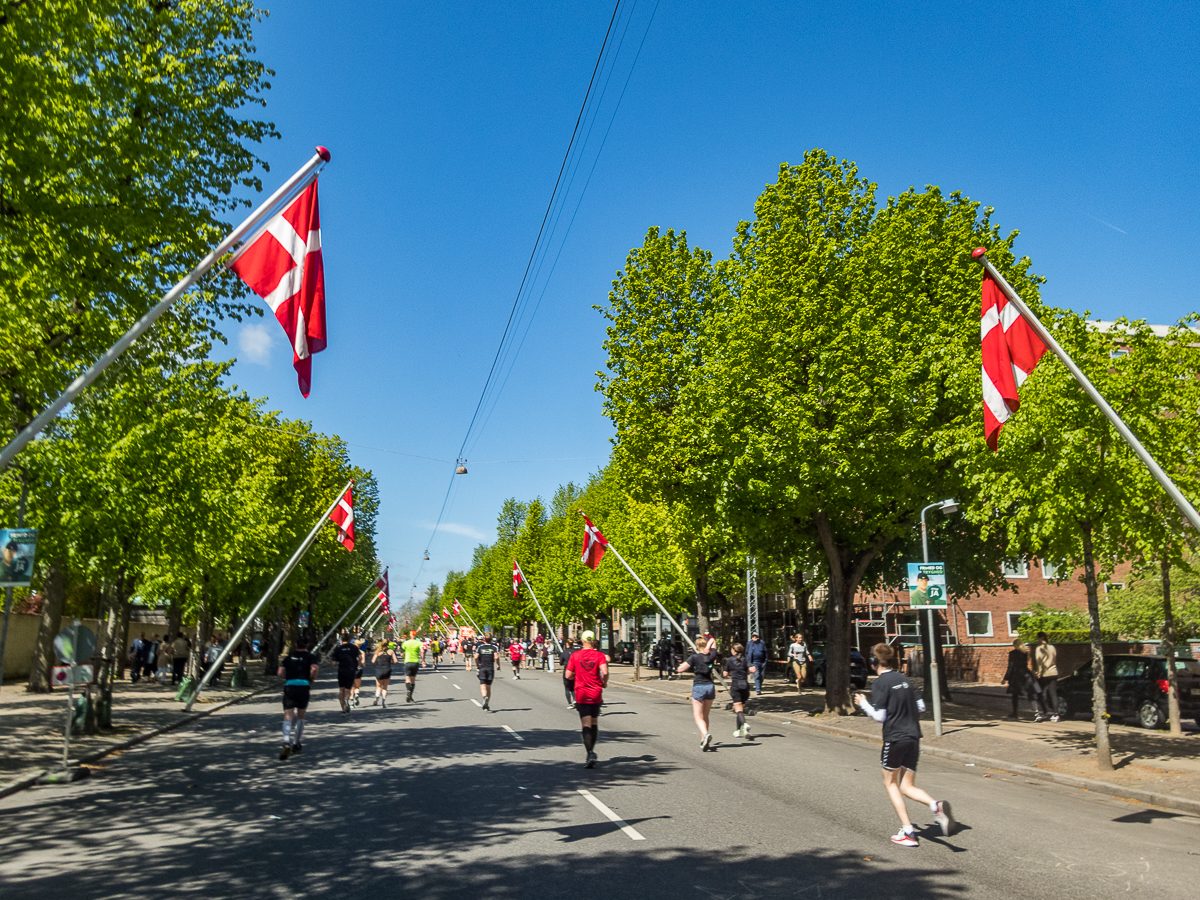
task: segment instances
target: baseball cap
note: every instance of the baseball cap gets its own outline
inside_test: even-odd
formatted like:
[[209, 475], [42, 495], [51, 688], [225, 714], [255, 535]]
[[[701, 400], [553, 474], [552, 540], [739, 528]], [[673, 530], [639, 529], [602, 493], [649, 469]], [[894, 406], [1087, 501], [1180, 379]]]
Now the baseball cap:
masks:
[[588, 630], [583, 632], [580, 636], [581, 640], [594, 640], [595, 636], [594, 631]]

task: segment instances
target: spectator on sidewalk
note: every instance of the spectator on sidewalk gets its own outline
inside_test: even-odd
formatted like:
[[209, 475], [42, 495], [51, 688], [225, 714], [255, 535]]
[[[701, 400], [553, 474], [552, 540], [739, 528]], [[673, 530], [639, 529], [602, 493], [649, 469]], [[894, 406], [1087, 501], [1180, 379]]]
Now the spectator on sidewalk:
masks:
[[768, 658], [767, 646], [760, 638], [759, 634], [755, 633], [751, 637], [751, 641], [745, 652], [750, 673], [754, 675], [755, 695], [762, 695], [762, 685]]
[[[205, 672], [216, 663], [224, 649], [223, 642], [219, 634], [215, 634], [211, 643], [204, 655], [203, 662]], [[222, 662], [219, 668], [215, 670], [212, 677], [209, 682], [209, 686], [218, 686], [225, 664], [226, 663]]]
[[150, 646], [143, 631], [138, 638], [133, 641], [129, 654], [131, 665], [130, 675], [132, 684], [138, 683], [147, 662]]
[[157, 634], [153, 634], [149, 642], [149, 647], [145, 665], [143, 669], [143, 676], [147, 678], [153, 678], [157, 667], [157, 660], [159, 649], [161, 643]]
[[1056, 662], [1056, 648], [1048, 642], [1048, 635], [1040, 631], [1037, 635], [1037, 644], [1033, 651], [1033, 672], [1040, 690], [1039, 696], [1043, 715], [1048, 716], [1052, 722], [1059, 722], [1057, 691], [1058, 672]]
[[810, 654], [802, 633], [797, 633], [788, 649], [787, 657], [794, 672], [798, 692], [801, 692], [807, 679], [808, 662]]
[[668, 634], [663, 634], [657, 645], [659, 679], [661, 680], [665, 678], [670, 679], [673, 668], [673, 642], [672, 637]]
[[1013, 641], [1013, 649], [1009, 651], [1006, 671], [1001, 683], [1007, 683], [1012, 702], [1012, 711], [1010, 718], [1015, 720], [1019, 718], [1018, 711], [1019, 701], [1022, 693], [1029, 699], [1036, 721], [1042, 721], [1041, 706], [1035, 696], [1040, 691], [1030, 669], [1024, 643], [1018, 638]]
[[190, 649], [190, 645], [183, 632], [179, 631], [176, 638], [171, 645], [173, 671], [172, 676], [172, 685], [178, 684], [183, 680]]

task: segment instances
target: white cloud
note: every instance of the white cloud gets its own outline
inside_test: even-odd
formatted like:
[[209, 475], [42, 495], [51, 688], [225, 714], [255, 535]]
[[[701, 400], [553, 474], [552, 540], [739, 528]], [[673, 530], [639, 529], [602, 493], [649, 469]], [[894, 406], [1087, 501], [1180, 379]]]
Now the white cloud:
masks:
[[453, 523], [441, 523], [437, 530], [453, 534], [463, 536], [482, 541], [488, 540], [489, 536], [468, 525], [457, 524]]
[[247, 324], [239, 331], [238, 342], [240, 351], [239, 359], [251, 363], [265, 366], [269, 365], [271, 350], [275, 342], [274, 337], [274, 332], [267, 323], [261, 324]]

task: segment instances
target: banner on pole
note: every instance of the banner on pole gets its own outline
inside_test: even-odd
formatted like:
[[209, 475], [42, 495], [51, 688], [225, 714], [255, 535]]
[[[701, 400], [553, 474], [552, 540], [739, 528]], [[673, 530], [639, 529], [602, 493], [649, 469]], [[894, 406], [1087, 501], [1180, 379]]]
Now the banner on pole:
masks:
[[946, 590], [945, 565], [941, 562], [907, 562], [910, 605], [911, 609], [946, 609], [948, 600]]
[[29, 587], [33, 570], [37, 539], [37, 529], [14, 528], [12, 529], [0, 529], [0, 588]]

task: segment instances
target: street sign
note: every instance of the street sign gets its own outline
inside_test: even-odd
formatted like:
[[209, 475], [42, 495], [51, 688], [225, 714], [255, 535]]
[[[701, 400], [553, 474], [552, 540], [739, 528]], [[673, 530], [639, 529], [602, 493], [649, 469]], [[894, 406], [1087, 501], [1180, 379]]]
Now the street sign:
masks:
[[931, 562], [925, 563], [907, 562], [910, 605], [911, 609], [945, 609], [947, 605], [945, 566], [943, 562]]
[[299, 627], [303, 628], [308, 626], [309, 622], [309, 611], [301, 611], [299, 615]]
[[96, 634], [83, 625], [71, 625], [62, 629], [54, 640], [54, 650], [59, 660], [69, 665], [79, 663], [92, 657], [96, 647]]
[[52, 668], [52, 684], [56, 687], [65, 686], [69, 684], [80, 685], [90, 684], [94, 682], [94, 667], [89, 664], [72, 666], [56, 666]]
[[0, 530], [0, 588], [28, 587], [32, 576], [37, 539], [37, 529], [14, 528]]

